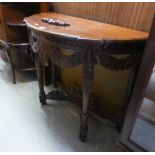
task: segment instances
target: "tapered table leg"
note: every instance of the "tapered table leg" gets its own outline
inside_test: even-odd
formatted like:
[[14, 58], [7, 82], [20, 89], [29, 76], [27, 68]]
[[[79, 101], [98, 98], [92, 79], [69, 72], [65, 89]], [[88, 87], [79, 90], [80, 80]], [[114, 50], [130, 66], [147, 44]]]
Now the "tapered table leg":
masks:
[[83, 99], [82, 108], [82, 112], [80, 116], [81, 123], [80, 128], [80, 130], [79, 137], [82, 142], [85, 142], [87, 138], [88, 124], [88, 107], [90, 94], [92, 87], [94, 75], [94, 64], [91, 58], [91, 51], [88, 51], [88, 55], [86, 60], [83, 65]]
[[50, 65], [48, 66], [44, 66], [44, 85], [47, 86], [50, 84], [51, 84], [51, 66]]
[[57, 66], [53, 64], [53, 84], [56, 89], [57, 87]]
[[43, 66], [39, 60], [38, 59], [38, 55], [36, 55], [35, 60], [36, 67], [38, 80], [39, 86], [39, 91], [40, 89], [39, 95], [40, 101], [42, 105], [45, 105], [46, 103], [46, 97], [44, 89], [44, 85], [43, 74]]

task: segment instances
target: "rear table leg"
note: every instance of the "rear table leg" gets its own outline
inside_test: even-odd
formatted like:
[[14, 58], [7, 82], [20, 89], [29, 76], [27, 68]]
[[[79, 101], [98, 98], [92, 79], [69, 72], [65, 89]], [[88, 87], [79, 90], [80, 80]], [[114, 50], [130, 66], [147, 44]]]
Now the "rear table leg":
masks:
[[44, 86], [43, 71], [43, 65], [42, 65], [40, 61], [39, 63], [38, 56], [38, 55], [36, 55], [35, 59], [37, 74], [39, 86], [39, 91], [40, 89], [39, 95], [40, 101], [42, 105], [46, 105], [46, 95], [44, 90]]
[[15, 72], [12, 60], [11, 55], [11, 46], [7, 45], [5, 47], [6, 54], [9, 62], [11, 66], [13, 79], [12, 78], [13, 84], [16, 84], [16, 79]]

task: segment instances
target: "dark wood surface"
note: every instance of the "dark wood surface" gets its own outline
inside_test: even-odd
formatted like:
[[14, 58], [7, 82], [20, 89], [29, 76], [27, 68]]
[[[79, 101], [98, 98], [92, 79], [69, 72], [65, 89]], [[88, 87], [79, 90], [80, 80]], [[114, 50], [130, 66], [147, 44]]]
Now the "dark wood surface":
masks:
[[[45, 11], [45, 5], [44, 3], [21, 3], [11, 2], [9, 3], [0, 3], [0, 28], [1, 26], [0, 33], [0, 39], [7, 42], [26, 42], [28, 41], [27, 36], [27, 31], [25, 27], [23, 27], [23, 24], [18, 24], [21, 23], [24, 18], [25, 17], [31, 15], [35, 13], [39, 13], [41, 11]], [[43, 4], [44, 6], [42, 9], [41, 4]]]
[[[138, 70], [143, 51], [148, 35], [147, 33], [129, 29], [121, 27], [79, 18], [53, 13], [41, 13], [43, 14], [38, 14], [27, 17], [24, 20], [27, 26], [30, 30], [30, 43], [34, 53], [35, 53], [36, 57], [35, 56], [40, 92], [40, 101], [44, 106], [46, 103], [46, 99], [61, 100], [67, 97], [61, 92], [55, 91], [46, 95], [44, 90], [43, 79], [43, 66], [50, 64], [50, 61], [56, 65], [60, 67], [70, 68], [75, 67], [81, 64], [83, 65], [82, 74], [82, 82], [83, 96], [82, 107], [80, 132], [79, 136], [82, 141], [86, 141], [88, 126], [87, 127], [88, 117], [88, 105], [94, 77], [94, 66], [98, 64], [108, 69], [117, 71], [121, 70], [125, 70], [130, 68], [132, 71], [128, 86], [127, 93], [119, 124], [118, 126], [121, 127], [128, 103], [129, 102], [136, 74]], [[70, 24], [70, 26], [64, 27], [63, 26], [51, 25], [47, 23], [42, 22], [42, 18], [51, 18], [51, 19], [63, 21]], [[73, 53], [70, 55], [64, 55], [61, 51], [61, 47], [68, 49], [73, 49]], [[118, 58], [112, 55], [115, 54], [127, 54], [128, 56], [122, 58]]]
[[[15, 67], [12, 57], [16, 54], [11, 51], [17, 50], [15, 51], [20, 51], [22, 55], [23, 62], [27, 63], [29, 64], [25, 66], [31, 66], [31, 69], [34, 65], [34, 61], [32, 61], [32, 54], [34, 53], [31, 52], [30, 45], [28, 39], [28, 33], [26, 25], [23, 21], [24, 17], [28, 16], [35, 13], [39, 13], [41, 11], [45, 11], [46, 7], [44, 7], [48, 4], [44, 3], [17, 3], [12, 2], [10, 3], [0, 3], [0, 45], [3, 49], [3, 51], [5, 51], [6, 56], [4, 57], [7, 57], [12, 69], [13, 77], [13, 83], [16, 83], [15, 74], [15, 70], [14, 72]], [[41, 7], [41, 4], [43, 4], [43, 7]], [[20, 62], [21, 61], [17, 60], [15, 61], [19, 61]]]

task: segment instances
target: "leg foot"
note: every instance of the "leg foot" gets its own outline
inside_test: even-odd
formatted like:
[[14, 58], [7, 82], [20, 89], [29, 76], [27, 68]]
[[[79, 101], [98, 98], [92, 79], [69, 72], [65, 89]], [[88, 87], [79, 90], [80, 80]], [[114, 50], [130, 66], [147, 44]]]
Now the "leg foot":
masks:
[[84, 142], [88, 139], [87, 138], [88, 127], [84, 128], [80, 127], [79, 139], [83, 142]]
[[43, 65], [39, 62], [37, 53], [35, 56], [35, 61], [37, 73], [39, 87], [40, 93], [39, 94], [39, 98], [42, 105], [46, 105], [46, 95], [44, 89], [43, 73]]
[[81, 124], [79, 134], [79, 139], [83, 142], [85, 142], [87, 139], [88, 125], [87, 127], [88, 119], [88, 114], [81, 114], [80, 118], [81, 120]]
[[46, 96], [44, 95], [39, 95], [39, 97], [41, 105], [46, 105]]

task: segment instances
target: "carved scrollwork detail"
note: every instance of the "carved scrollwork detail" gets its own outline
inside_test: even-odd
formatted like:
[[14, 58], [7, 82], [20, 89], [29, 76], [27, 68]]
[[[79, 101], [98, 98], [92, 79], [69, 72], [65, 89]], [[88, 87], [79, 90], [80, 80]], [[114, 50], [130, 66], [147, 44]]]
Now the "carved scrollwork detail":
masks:
[[96, 57], [96, 63], [99, 64], [104, 67], [108, 69], [117, 71], [120, 70], [125, 70], [138, 65], [139, 63], [139, 57], [140, 55], [131, 54], [124, 58], [117, 58], [114, 56], [106, 54], [100, 53], [98, 53]]
[[[49, 65], [50, 59], [55, 64], [61, 67], [71, 68], [72, 67], [78, 66], [78, 65], [83, 63], [83, 65], [86, 60], [88, 65], [95, 63], [93, 64], [99, 64], [104, 67], [111, 70], [115, 70], [115, 71], [128, 69], [139, 64], [139, 54], [132, 54], [130, 53], [127, 57], [123, 58], [118, 58], [110, 54], [98, 51], [99, 50], [91, 50], [91, 54], [86, 54], [89, 53], [89, 50], [74, 52], [73, 54], [69, 55], [64, 55], [61, 51], [58, 45], [54, 45], [53, 43], [43, 39], [40, 37], [34, 37], [31, 33], [30, 38], [30, 42], [32, 49], [34, 53], [38, 53], [38, 57], [40, 62], [44, 65]], [[89, 55], [89, 59], [87, 56]], [[91, 63], [90, 61], [91, 59]]]
[[62, 54], [62, 53], [59, 49], [55, 47], [55, 48], [56, 49], [52, 50], [52, 54], [51, 59], [53, 63], [61, 67], [64, 67], [69, 68], [77, 66], [82, 63], [83, 59], [83, 56], [81, 52], [76, 52], [70, 55], [66, 55], [68, 56]]
[[77, 66], [82, 63], [83, 59], [83, 55], [85, 55], [81, 53], [83, 52], [74, 52], [73, 54], [69, 55], [64, 55], [62, 51], [56, 46], [49, 44], [45, 43], [47, 42], [41, 41], [40, 45], [39, 46], [39, 50], [38, 55], [39, 59], [44, 65], [48, 65], [49, 63], [49, 59], [51, 59], [51, 60], [54, 64], [58, 66], [63, 67], [69, 68]]
[[48, 66], [51, 58], [51, 61], [56, 65], [61, 66], [59, 67], [64, 67], [69, 68], [77, 66], [82, 63], [83, 59], [83, 53], [79, 51], [80, 52], [74, 52], [73, 54], [69, 55], [63, 55], [63, 54], [58, 47], [53, 45], [51, 41], [51, 44], [45, 40], [38, 37], [34, 37], [32, 33], [30, 35], [30, 44], [32, 48], [33, 52], [38, 54], [38, 58], [40, 62], [44, 65]]

